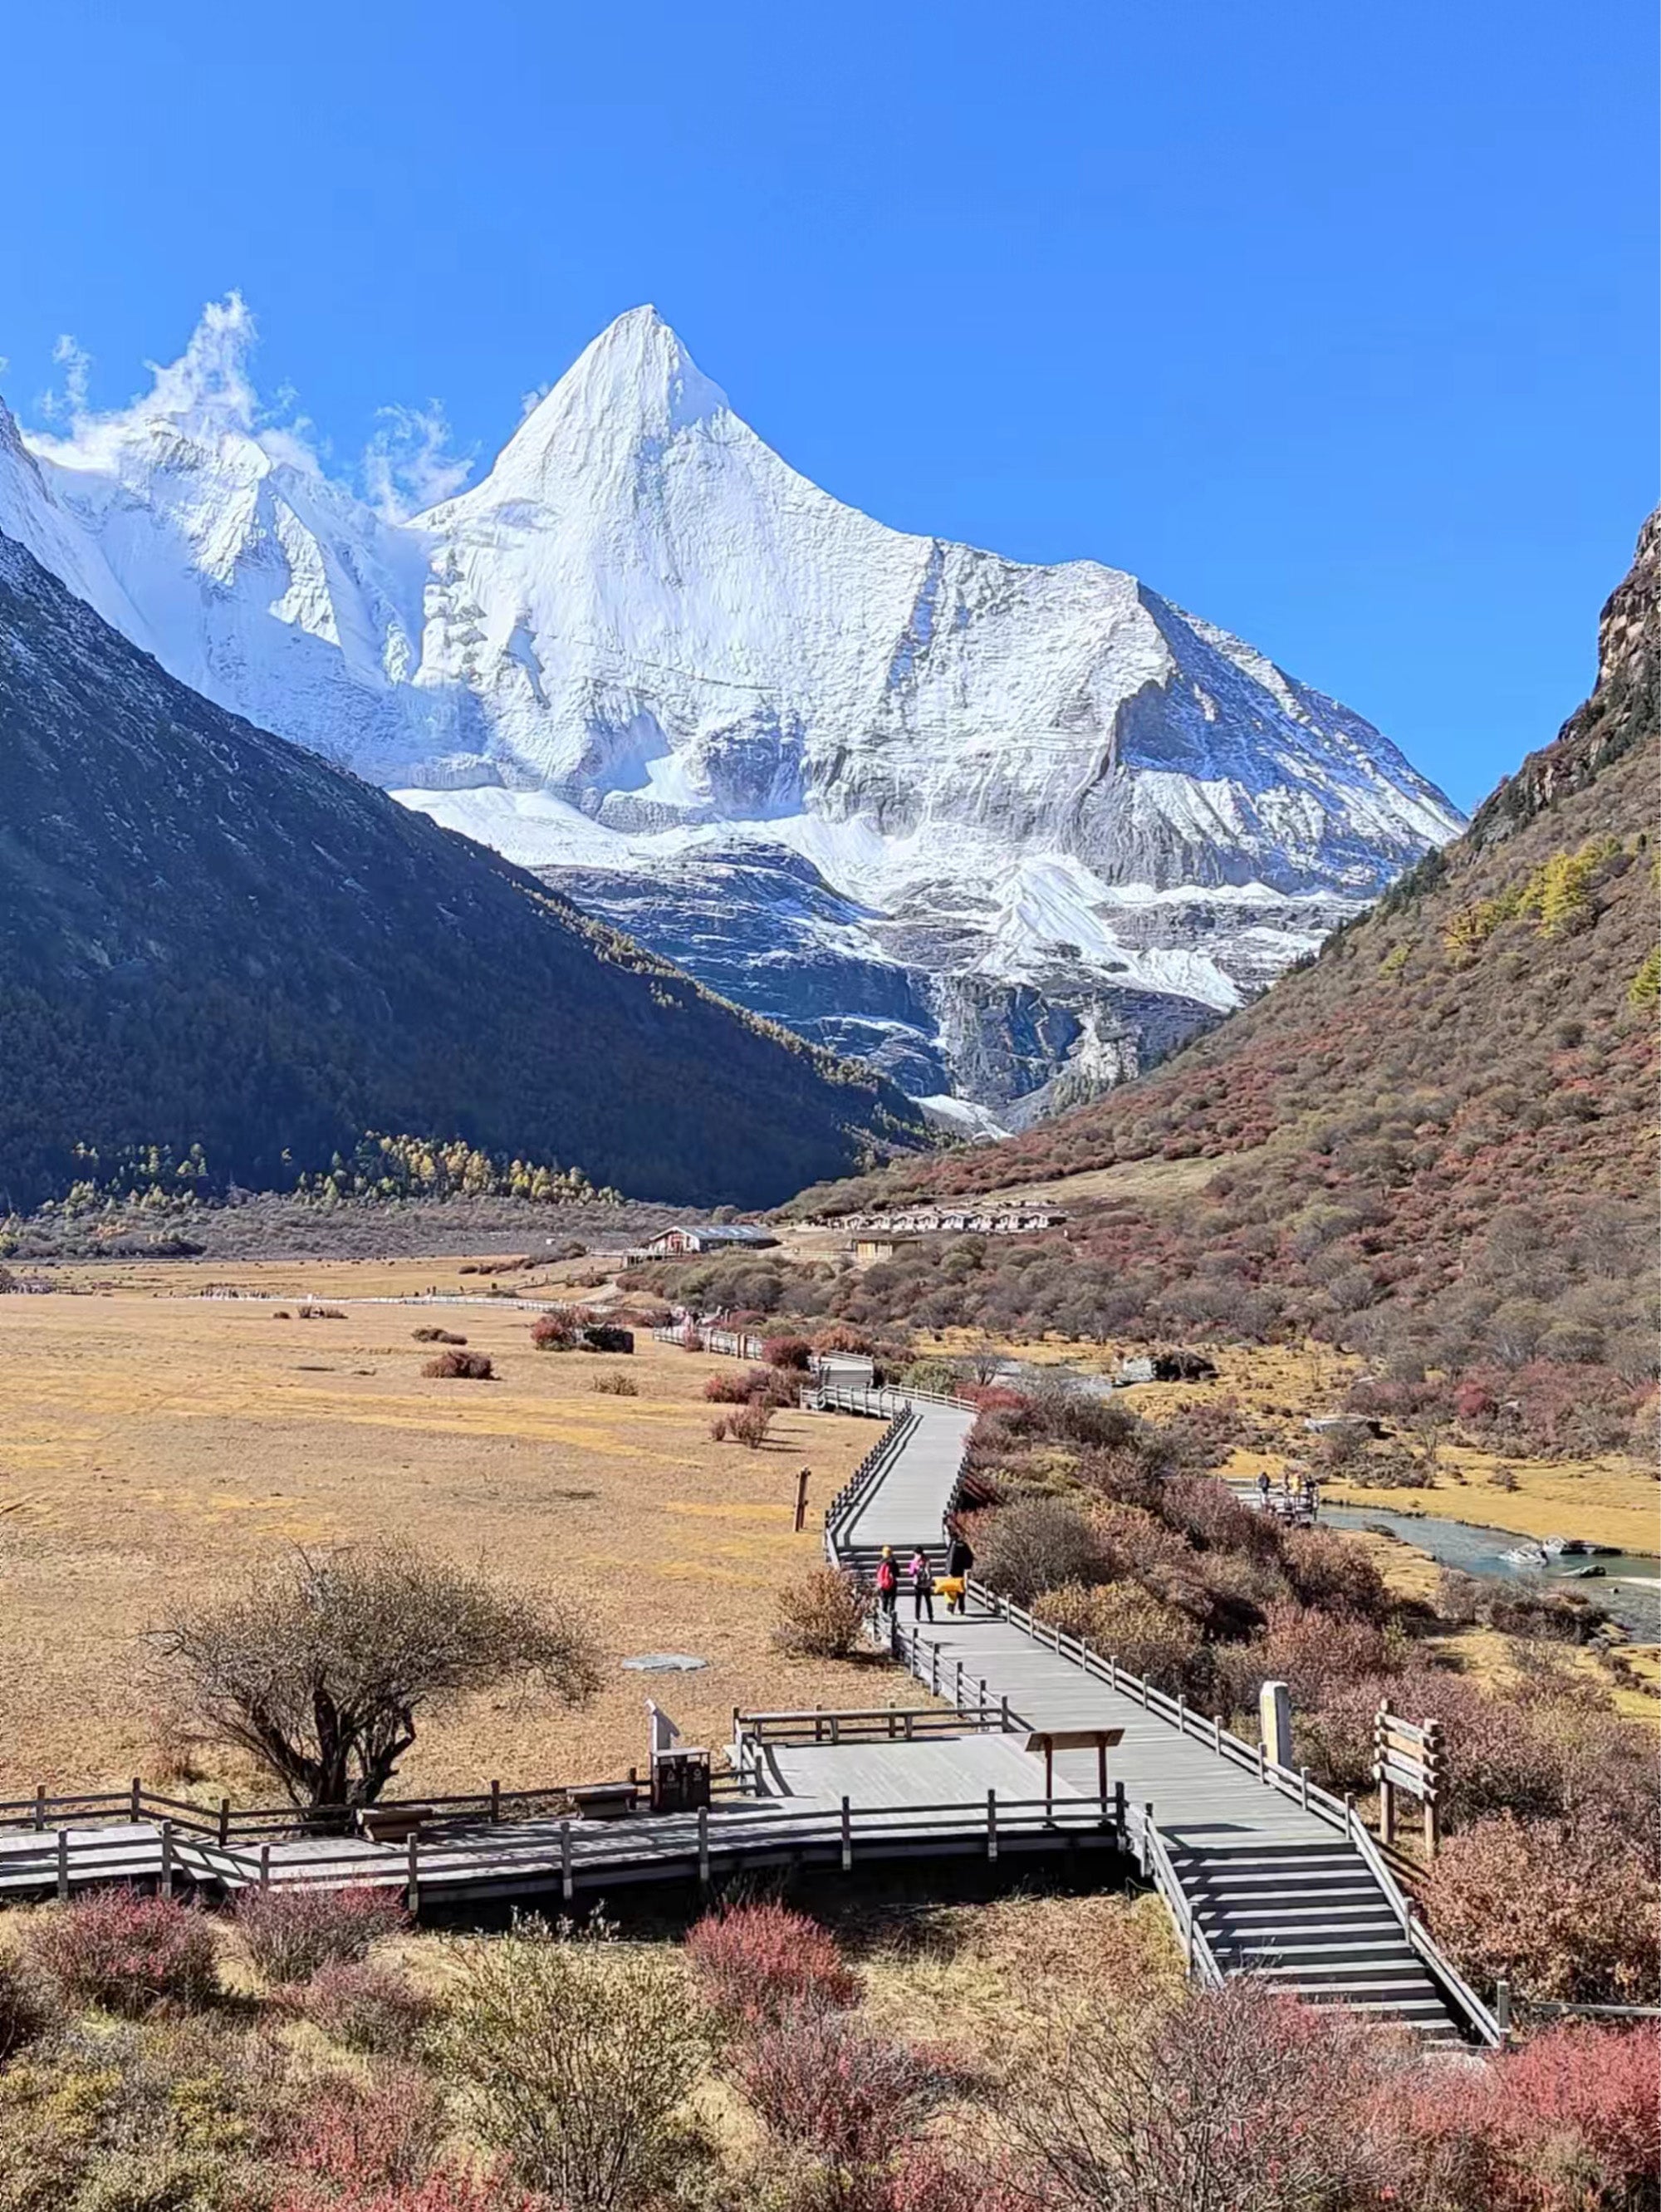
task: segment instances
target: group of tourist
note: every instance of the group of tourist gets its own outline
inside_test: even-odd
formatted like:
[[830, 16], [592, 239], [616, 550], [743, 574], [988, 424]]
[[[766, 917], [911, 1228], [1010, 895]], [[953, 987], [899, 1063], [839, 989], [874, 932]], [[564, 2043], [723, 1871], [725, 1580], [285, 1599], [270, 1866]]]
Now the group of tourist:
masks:
[[[934, 1600], [937, 1594], [945, 1598], [948, 1613], [966, 1611], [967, 1579], [973, 1565], [974, 1553], [960, 1526], [949, 1528], [944, 1574], [937, 1579], [931, 1561], [920, 1547], [915, 1550], [902, 1571], [912, 1595], [914, 1620], [935, 1621]], [[885, 1625], [892, 1626], [900, 1594], [901, 1571], [891, 1547], [884, 1544], [875, 1576], [878, 1608]]]

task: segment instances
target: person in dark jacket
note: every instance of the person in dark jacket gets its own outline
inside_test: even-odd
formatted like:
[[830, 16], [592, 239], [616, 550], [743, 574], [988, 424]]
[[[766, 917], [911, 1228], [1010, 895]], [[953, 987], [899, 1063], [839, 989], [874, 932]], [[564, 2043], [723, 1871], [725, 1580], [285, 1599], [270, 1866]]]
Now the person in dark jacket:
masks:
[[966, 1584], [975, 1559], [973, 1549], [960, 1527], [954, 1527], [950, 1534], [945, 1577], [957, 1585], [948, 1599], [948, 1610], [959, 1613], [965, 1612], [967, 1599]]

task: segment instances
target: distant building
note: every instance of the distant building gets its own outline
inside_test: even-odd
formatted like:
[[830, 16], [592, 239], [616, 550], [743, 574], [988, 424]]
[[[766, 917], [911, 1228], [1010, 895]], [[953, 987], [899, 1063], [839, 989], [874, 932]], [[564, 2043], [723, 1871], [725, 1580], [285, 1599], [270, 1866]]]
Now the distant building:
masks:
[[780, 1240], [761, 1228], [741, 1224], [688, 1224], [672, 1226], [643, 1245], [631, 1249], [626, 1255], [626, 1265], [633, 1267], [657, 1260], [735, 1251], [760, 1250], [776, 1248]]
[[[993, 1207], [916, 1208], [891, 1212], [856, 1215], [845, 1218], [839, 1225], [854, 1233], [858, 1256], [891, 1256], [893, 1241], [904, 1237], [935, 1234], [1014, 1235], [1048, 1230], [1064, 1225], [1068, 1217], [1063, 1212], [1028, 1206], [1003, 1205]], [[886, 1239], [891, 1246], [888, 1253], [864, 1252], [865, 1243], [874, 1246]]]

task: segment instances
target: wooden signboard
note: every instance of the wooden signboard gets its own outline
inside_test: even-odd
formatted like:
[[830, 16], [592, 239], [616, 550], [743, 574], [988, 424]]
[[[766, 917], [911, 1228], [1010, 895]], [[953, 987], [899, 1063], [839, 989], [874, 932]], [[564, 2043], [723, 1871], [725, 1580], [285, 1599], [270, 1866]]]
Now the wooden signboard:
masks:
[[1440, 1724], [1433, 1718], [1415, 1724], [1393, 1713], [1387, 1700], [1379, 1705], [1375, 1719], [1373, 1776], [1379, 1792], [1381, 1837], [1387, 1845], [1395, 1844], [1397, 1830], [1397, 1792], [1403, 1791], [1422, 1805], [1426, 1853], [1434, 1859], [1440, 1838], [1440, 1801], [1443, 1783]]
[[1053, 1759], [1057, 1752], [1095, 1750], [1098, 1759], [1099, 1796], [1105, 1802], [1108, 1795], [1106, 1752], [1123, 1741], [1123, 1727], [1044, 1731], [1029, 1734], [1024, 1748], [1030, 1755], [1042, 1753], [1046, 1761], [1046, 1802], [1053, 1796]]

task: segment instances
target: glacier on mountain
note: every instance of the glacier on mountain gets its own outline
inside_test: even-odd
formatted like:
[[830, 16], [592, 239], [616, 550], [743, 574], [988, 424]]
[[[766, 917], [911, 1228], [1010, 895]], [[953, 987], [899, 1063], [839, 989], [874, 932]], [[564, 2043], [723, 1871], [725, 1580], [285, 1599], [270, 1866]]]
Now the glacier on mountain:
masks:
[[651, 307], [621, 316], [530, 410], [483, 480], [408, 517], [331, 477], [301, 430], [264, 418], [246, 369], [252, 321], [235, 298], [209, 311], [186, 352], [129, 409], [75, 418], [63, 434], [23, 434], [0, 408], [0, 526], [174, 674], [211, 698], [386, 787], [408, 804], [526, 864], [726, 994], [841, 1050], [864, 1053], [921, 1097], [955, 1094], [1017, 1121], [1125, 1073], [1270, 980], [1461, 819], [1372, 726], [1124, 574], [1090, 561], [1044, 568], [887, 528], [799, 477], [747, 426]]

